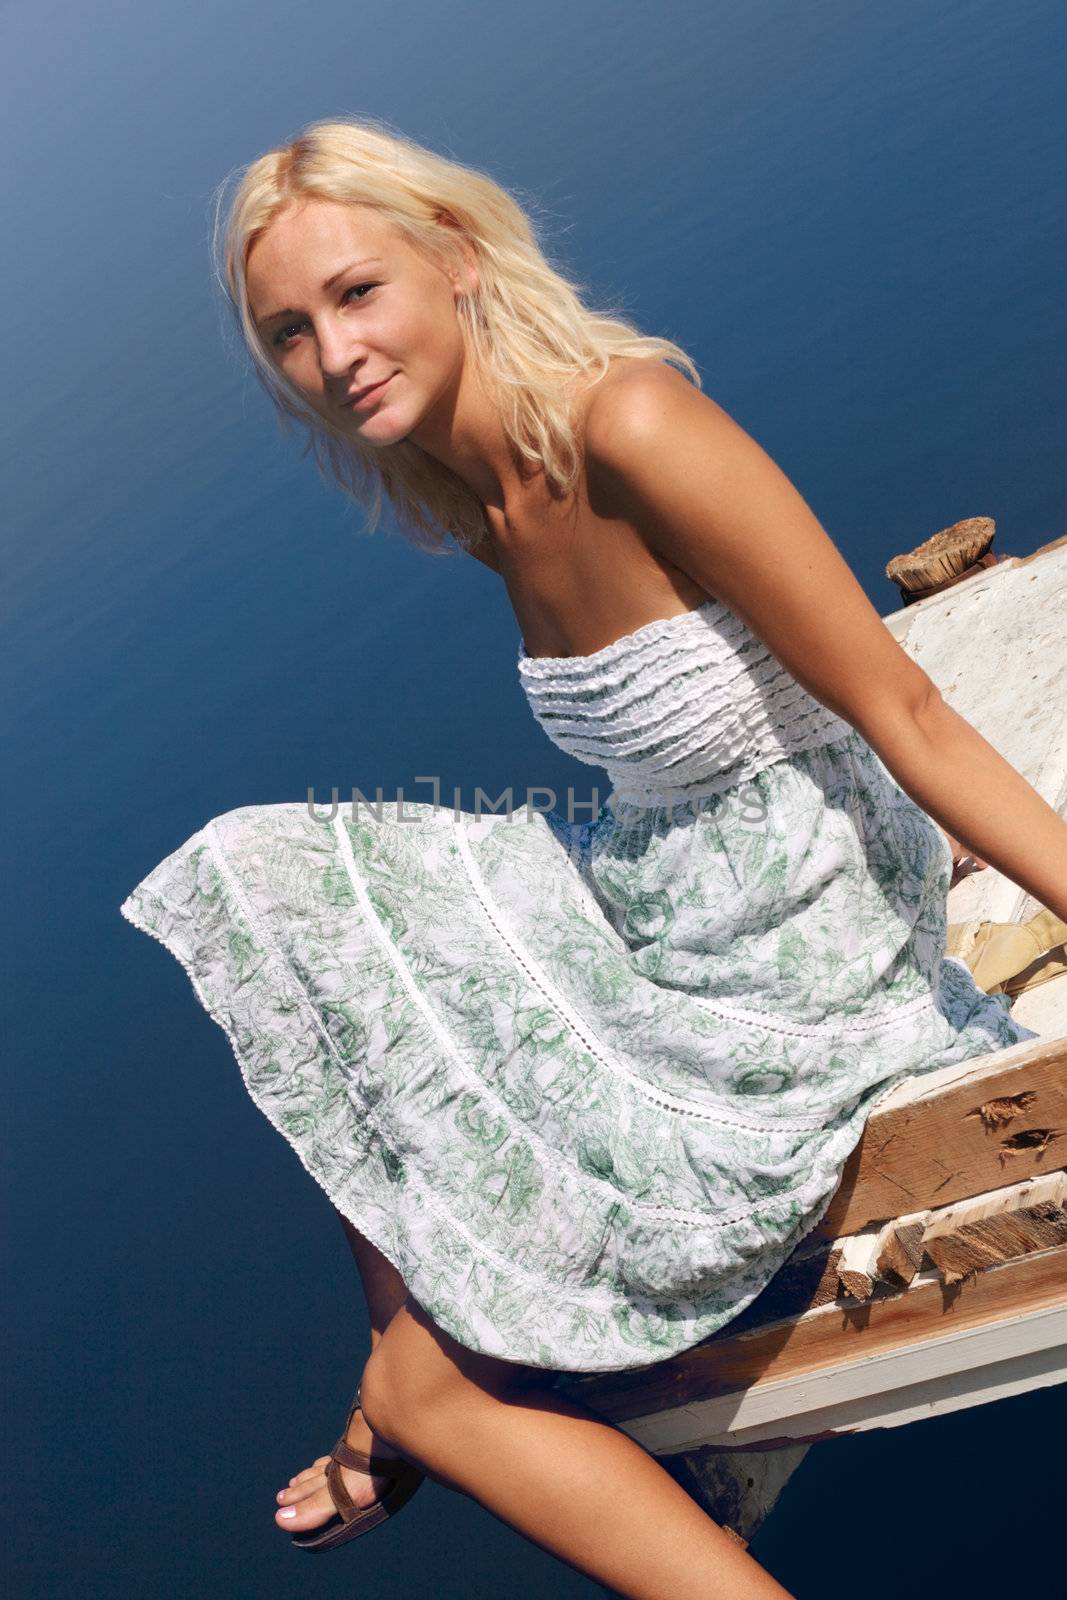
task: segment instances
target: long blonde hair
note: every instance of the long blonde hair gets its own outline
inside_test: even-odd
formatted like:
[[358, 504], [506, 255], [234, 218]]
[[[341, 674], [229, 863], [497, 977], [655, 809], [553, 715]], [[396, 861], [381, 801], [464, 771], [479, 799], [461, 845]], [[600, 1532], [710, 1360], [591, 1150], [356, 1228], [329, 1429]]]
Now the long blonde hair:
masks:
[[355, 117], [312, 122], [291, 142], [270, 151], [240, 169], [237, 189], [226, 208], [227, 177], [215, 192], [212, 243], [216, 275], [233, 309], [247, 349], [285, 429], [294, 421], [308, 430], [304, 454], [313, 451], [320, 473], [365, 507], [370, 531], [380, 522], [383, 493], [391, 503], [401, 533], [423, 548], [443, 554], [446, 535], [468, 549], [487, 534], [482, 503], [457, 475], [408, 439], [385, 447], [366, 446], [314, 410], [273, 364], [249, 311], [245, 271], [250, 248], [291, 200], [314, 197], [374, 207], [403, 233], [410, 244], [444, 269], [462, 266], [461, 239], [477, 261], [478, 287], [455, 301], [466, 348], [493, 396], [505, 432], [519, 458], [542, 467], [550, 492], [560, 497], [575, 489], [582, 457], [569, 405], [570, 380], [591, 369], [599, 382], [613, 356], [659, 358], [680, 367], [699, 388], [699, 370], [684, 349], [667, 339], [644, 335], [624, 317], [586, 308], [575, 285], [545, 258], [528, 213], [489, 176], [426, 149], [375, 120]]

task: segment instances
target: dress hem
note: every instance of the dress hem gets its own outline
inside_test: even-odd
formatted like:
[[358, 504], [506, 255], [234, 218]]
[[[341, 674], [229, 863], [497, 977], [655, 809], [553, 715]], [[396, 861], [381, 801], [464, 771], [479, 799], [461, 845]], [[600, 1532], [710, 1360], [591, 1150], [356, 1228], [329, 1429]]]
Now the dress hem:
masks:
[[[386, 1229], [378, 1225], [370, 1211], [352, 1204], [338, 1185], [326, 1181], [294, 1136], [266, 1110], [253, 1088], [248, 1061], [236, 1033], [223, 1016], [221, 1007], [210, 999], [177, 940], [161, 932], [135, 907], [133, 894], [118, 907], [126, 920], [166, 948], [186, 973], [201, 1008], [225, 1033], [250, 1097], [294, 1151], [302, 1166], [334, 1207], [390, 1262], [419, 1306], [463, 1347], [517, 1365], [573, 1376], [639, 1370], [655, 1366], [704, 1342], [748, 1307], [802, 1240], [820, 1223], [836, 1193], [839, 1177], [808, 1211], [804, 1212], [788, 1236], [775, 1240], [762, 1257], [759, 1281], [751, 1288], [732, 1294], [726, 1280], [717, 1280], [717, 1295], [729, 1294], [729, 1311], [677, 1319], [672, 1338], [663, 1337], [663, 1352], [650, 1361], [646, 1347], [627, 1361], [616, 1343], [608, 1360], [591, 1361], [587, 1349], [579, 1366], [559, 1360], [560, 1350], [547, 1351], [542, 1344], [522, 1347], [499, 1341], [491, 1324], [483, 1321], [478, 1333], [449, 1314], [450, 1305], [423, 1288]], [[543, 1301], [548, 1291], [558, 1306], [571, 1306], [574, 1329], [581, 1328], [585, 1343], [595, 1322], [601, 1322], [604, 1346], [613, 1345], [611, 1334], [621, 1316], [666, 1323], [659, 1310], [642, 1310], [640, 1302], [593, 1296], [552, 1288], [531, 1276], [529, 1289]], [[832, 1157], [819, 1163], [815, 1171], [835, 1172], [861, 1137], [869, 1111], [911, 1074], [903, 1073], [883, 1085], [865, 1107], [859, 1124], [847, 1123], [838, 1131], [848, 1138], [831, 1142]], [[765, 1202], [762, 1213], [781, 1211], [788, 1215], [796, 1210], [797, 1195], [794, 1191]], [[482, 1271], [497, 1277], [503, 1270], [483, 1248], [474, 1246], [482, 1257]], [[506, 1286], [513, 1291], [517, 1276], [527, 1277], [510, 1262]], [[449, 1217], [438, 1218], [470, 1247], [471, 1243]]]

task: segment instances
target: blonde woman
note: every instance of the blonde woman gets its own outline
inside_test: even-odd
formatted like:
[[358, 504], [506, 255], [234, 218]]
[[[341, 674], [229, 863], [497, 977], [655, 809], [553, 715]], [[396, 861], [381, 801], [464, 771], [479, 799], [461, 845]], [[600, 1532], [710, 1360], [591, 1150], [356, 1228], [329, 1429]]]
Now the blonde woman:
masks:
[[462, 550], [500, 576], [518, 620], [518, 671], [535, 717], [563, 749], [608, 771], [613, 790], [595, 817], [576, 820], [529, 803], [477, 819], [435, 799], [342, 806], [326, 816], [301, 802], [245, 806], [212, 819], [137, 885], [121, 911], [182, 961], [205, 1008], [227, 1031], [251, 1094], [328, 1195], [343, 1220], [368, 1298], [372, 1344], [341, 1440], [278, 1492], [277, 1524], [306, 1550], [330, 1550], [395, 1514], [427, 1475], [476, 1499], [533, 1541], [625, 1597], [746, 1600], [786, 1593], [635, 1442], [559, 1392], [558, 1374], [647, 1367], [701, 1341], [738, 1315], [822, 1215], [875, 1101], [901, 1079], [1035, 1036], [942, 951], [955, 839], [1067, 917], [1067, 828], [895, 643], [815, 516], [765, 452], [708, 396], [686, 352], [587, 305], [543, 253], [527, 214], [493, 180], [364, 119], [321, 121], [244, 169], [218, 229], [220, 270], [256, 368], [284, 418], [303, 424], [322, 469], [376, 519], [386, 500], [407, 535], [430, 551]]

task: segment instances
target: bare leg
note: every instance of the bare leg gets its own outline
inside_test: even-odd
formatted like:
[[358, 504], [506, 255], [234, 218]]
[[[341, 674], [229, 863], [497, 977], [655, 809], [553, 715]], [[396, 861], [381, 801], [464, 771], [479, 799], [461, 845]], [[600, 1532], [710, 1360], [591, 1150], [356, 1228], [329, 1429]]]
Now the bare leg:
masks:
[[[358, 1269], [368, 1307], [372, 1353], [380, 1341], [393, 1316], [406, 1301], [407, 1289], [393, 1265], [338, 1211], [339, 1217]], [[328, 1522], [335, 1512], [326, 1484], [325, 1469], [329, 1455], [324, 1455], [297, 1475], [275, 1496], [280, 1508], [275, 1515], [276, 1524], [290, 1532], [304, 1532]], [[361, 1411], [355, 1414], [345, 1436], [352, 1446], [368, 1454], [394, 1458], [398, 1452], [380, 1436], [373, 1433]], [[356, 1506], [370, 1505], [385, 1489], [387, 1480], [342, 1467], [342, 1478]]]
[[654, 1459], [631, 1439], [589, 1411], [549, 1391], [519, 1386], [529, 1370], [476, 1354], [450, 1339], [411, 1298], [393, 1317], [365, 1367], [362, 1391], [371, 1426], [407, 1457], [443, 1483], [474, 1498], [536, 1544], [629, 1600], [787, 1600], [789, 1593], [698, 1506]]
[[338, 1216], [355, 1260], [367, 1302], [371, 1329], [371, 1348], [375, 1348], [396, 1311], [406, 1302], [407, 1290], [399, 1274], [389, 1261], [354, 1226], [348, 1219], [338, 1212]]

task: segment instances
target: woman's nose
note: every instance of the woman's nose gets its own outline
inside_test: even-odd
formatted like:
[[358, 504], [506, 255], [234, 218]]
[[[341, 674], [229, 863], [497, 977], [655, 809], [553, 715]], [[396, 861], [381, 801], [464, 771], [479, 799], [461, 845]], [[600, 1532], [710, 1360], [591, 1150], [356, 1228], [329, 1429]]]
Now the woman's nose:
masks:
[[323, 378], [336, 381], [345, 379], [355, 364], [362, 358], [363, 352], [358, 343], [353, 337], [351, 329], [346, 329], [343, 325], [330, 320], [320, 326], [318, 333], [319, 359]]

